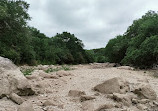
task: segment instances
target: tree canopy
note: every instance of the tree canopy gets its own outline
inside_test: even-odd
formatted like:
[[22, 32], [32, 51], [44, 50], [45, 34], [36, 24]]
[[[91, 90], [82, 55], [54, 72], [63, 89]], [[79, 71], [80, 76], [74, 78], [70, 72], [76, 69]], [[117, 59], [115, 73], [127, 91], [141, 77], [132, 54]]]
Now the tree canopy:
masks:
[[153, 64], [157, 64], [158, 62], [158, 54], [157, 56], [158, 48], [158, 13], [153, 11], [149, 11], [143, 16], [139, 19], [134, 21], [132, 25], [128, 27], [128, 28], [124, 35], [120, 36], [118, 36], [115, 38], [110, 40], [105, 49], [106, 51], [106, 55], [104, 56], [108, 57], [108, 61], [120, 63], [126, 65], [131, 65], [137, 67], [144, 68], [148, 68], [152, 67]]
[[67, 32], [63, 32], [62, 34], [58, 34], [52, 38], [48, 38], [45, 34], [41, 33], [38, 29], [31, 27], [27, 26], [27, 21], [30, 20], [30, 17], [28, 13], [27, 13], [29, 6], [25, 1], [21, 0], [15, 0], [17, 1], [9, 0], [1, 0], [0, 3], [0, 52], [0, 56], [3, 56], [8, 58], [15, 62], [17, 64], [27, 64], [31, 65], [36, 64], [71, 64], [84, 63], [88, 63], [88, 55], [84, 49], [83, 48], [84, 46], [81, 40], [80, 40], [73, 34], [71, 34]]

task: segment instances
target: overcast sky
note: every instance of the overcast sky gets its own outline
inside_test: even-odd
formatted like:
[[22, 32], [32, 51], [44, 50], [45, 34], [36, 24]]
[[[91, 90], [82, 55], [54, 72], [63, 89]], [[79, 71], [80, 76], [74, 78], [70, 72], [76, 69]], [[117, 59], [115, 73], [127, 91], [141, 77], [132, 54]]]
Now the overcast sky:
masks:
[[32, 20], [28, 23], [32, 26], [33, 26], [38, 29], [43, 33], [45, 33], [49, 38], [57, 34], [55, 33], [62, 33], [63, 31], [67, 31], [73, 34], [78, 38], [82, 40], [85, 46], [85, 49], [89, 49], [105, 47], [109, 39], [113, 38], [117, 35], [122, 34], [126, 31], [128, 26], [132, 24], [133, 20], [140, 18], [143, 15], [149, 10], [151, 10], [158, 11], [158, 0], [24, 0], [26, 1], [30, 4], [29, 13], [32, 18]]

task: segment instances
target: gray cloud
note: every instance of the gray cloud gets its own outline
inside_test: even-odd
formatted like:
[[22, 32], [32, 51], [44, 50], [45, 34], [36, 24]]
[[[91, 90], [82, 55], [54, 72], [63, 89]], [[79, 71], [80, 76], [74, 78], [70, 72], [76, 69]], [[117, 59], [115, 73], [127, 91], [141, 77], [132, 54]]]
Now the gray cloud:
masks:
[[82, 40], [85, 45], [85, 48], [88, 49], [96, 48], [105, 47], [109, 39], [113, 38], [117, 35], [122, 34], [126, 31], [128, 26], [132, 24], [133, 20], [140, 18], [143, 15], [149, 10], [153, 10], [157, 11], [158, 9], [157, 5], [158, 1], [156, 0], [150, 0], [152, 1], [146, 0], [92, 0], [24, 0], [27, 1], [30, 5], [29, 13], [33, 20], [29, 22], [30, 25], [36, 27], [48, 36], [51, 37], [55, 35], [57, 33], [61, 33], [64, 31], [68, 31], [76, 35], [76, 37], [77, 37]]

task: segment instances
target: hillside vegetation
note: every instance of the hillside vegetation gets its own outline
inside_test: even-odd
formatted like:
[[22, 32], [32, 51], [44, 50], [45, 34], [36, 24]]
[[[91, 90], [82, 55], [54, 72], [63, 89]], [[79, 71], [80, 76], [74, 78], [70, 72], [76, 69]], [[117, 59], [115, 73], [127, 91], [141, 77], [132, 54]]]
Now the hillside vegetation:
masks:
[[81, 40], [76, 37], [75, 35], [68, 32], [64, 32], [60, 34], [56, 34], [56, 35], [50, 38], [48, 37], [37, 29], [33, 27], [28, 26], [27, 22], [31, 19], [28, 13], [27, 13], [29, 6], [25, 1], [21, 0], [14, 1], [8, 0], [1, 0], [0, 3], [0, 56], [6, 57], [10, 59], [17, 64], [27, 64], [31, 65], [42, 64], [79, 64], [97, 62], [112, 62], [119, 63], [125, 65], [129, 65], [142, 68], [151, 68], [154, 64], [158, 64], [158, 13], [153, 11], [149, 11], [143, 16], [139, 19], [134, 21], [132, 25], [128, 27], [127, 31], [123, 35], [119, 35], [109, 41], [106, 47], [104, 48], [89, 50], [84, 50], [84, 45]]

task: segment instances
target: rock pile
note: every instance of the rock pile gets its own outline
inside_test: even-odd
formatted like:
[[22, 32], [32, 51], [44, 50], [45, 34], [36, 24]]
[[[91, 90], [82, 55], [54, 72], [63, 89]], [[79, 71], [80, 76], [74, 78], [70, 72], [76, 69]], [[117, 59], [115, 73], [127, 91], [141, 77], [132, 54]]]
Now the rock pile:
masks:
[[[62, 78], [66, 76], [72, 76], [72, 74], [67, 71], [61, 71], [46, 73], [45, 71], [41, 70], [34, 70], [32, 73], [32, 75], [26, 75], [26, 77], [30, 82], [32, 86], [32, 87], [36, 93], [37, 94], [52, 93], [52, 89], [56, 88], [54, 87], [59, 87], [59, 86], [58, 82], [55, 81], [57, 81], [61, 78]], [[64, 81], [65, 80], [61, 81], [64, 82]]]
[[[94, 87], [94, 90], [107, 95], [107, 97], [111, 99], [115, 102], [121, 104], [119, 105], [114, 105], [113, 108], [117, 108], [131, 107], [131, 106], [136, 110], [152, 110], [156, 108], [158, 108], [158, 106], [157, 102], [158, 102], [156, 93], [149, 84], [145, 83], [146, 84], [142, 84], [142, 83], [138, 85], [132, 91], [129, 89], [130, 83], [118, 77], [116, 77], [111, 79], [110, 79], [101, 84], [98, 85]], [[111, 109], [111, 106], [110, 108], [101, 106], [95, 111], [103, 111], [105, 109]]]
[[[82, 111], [80, 110], [87, 111], [144, 111], [142, 110], [149, 111], [157, 111], [158, 107], [158, 101], [156, 93], [157, 88], [154, 89], [150, 86], [157, 86], [157, 80], [152, 81], [145, 78], [141, 78], [137, 77], [137, 72], [135, 77], [131, 73], [130, 76], [125, 76], [130, 82], [122, 78], [122, 71], [119, 76], [117, 71], [121, 71], [123, 68], [124, 73], [136, 72], [130, 67], [123, 66], [115, 68], [102, 69], [108, 67], [114, 67], [118, 65], [116, 64], [105, 63], [101, 64], [96, 63], [82, 68], [87, 68], [80, 71], [81, 70], [71, 71], [57, 70], [57, 72], [53, 70], [49, 71], [48, 69], [52, 68], [53, 69], [59, 66], [47, 65], [40, 65], [35, 67], [27, 66], [21, 67], [22, 69], [33, 68], [31, 74], [33, 75], [28, 75], [24, 76], [20, 71], [20, 69], [9, 60], [0, 56], [0, 100], [1, 98], [0, 105], [0, 111], [66, 111]], [[110, 71], [111, 69], [116, 71], [108, 76], [103, 74], [99, 74], [103, 71]], [[102, 83], [98, 84], [98, 80], [100, 81], [104, 78], [115, 77], [107, 80]], [[88, 68], [101, 68], [101, 69], [92, 70]], [[34, 94], [38, 94], [30, 97], [28, 96]], [[100, 73], [96, 73], [97, 70]], [[129, 71], [125, 71], [126, 70], [131, 70]], [[144, 71], [141, 73], [144, 74]]]
[[[74, 97], [79, 99], [78, 100], [82, 105], [82, 109], [86, 111], [106, 111], [104, 110], [113, 111], [132, 111], [149, 110], [158, 109], [158, 101], [156, 93], [149, 84], [150, 83], [139, 83], [139, 85], [135, 84], [132, 84], [125, 80], [119, 77], [115, 77], [95, 86], [93, 89], [95, 92], [96, 90], [98, 94], [90, 95], [86, 95], [86, 93], [85, 91], [75, 90], [71, 90], [68, 92], [68, 96], [74, 98]], [[100, 98], [101, 96], [111, 100], [113, 102], [105, 103], [100, 103], [102, 102], [97, 103], [96, 101], [98, 100], [100, 101]], [[131, 90], [130, 87], [133, 87]], [[135, 86], [130, 86], [133, 85]]]

